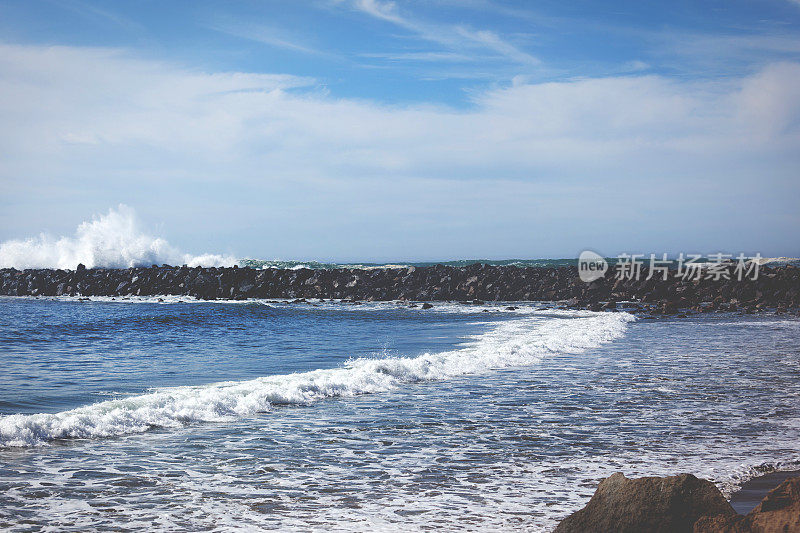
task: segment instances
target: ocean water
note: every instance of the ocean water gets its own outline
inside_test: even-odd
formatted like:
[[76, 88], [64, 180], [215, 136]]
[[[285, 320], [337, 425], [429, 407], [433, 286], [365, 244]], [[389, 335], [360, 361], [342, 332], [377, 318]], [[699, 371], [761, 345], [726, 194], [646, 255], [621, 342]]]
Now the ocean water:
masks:
[[[465, 267], [475, 264], [485, 264], [495, 266], [504, 266], [544, 268], [578, 267], [578, 258], [539, 258], [537, 259], [505, 259], [501, 260], [485, 259], [477, 259], [425, 262], [417, 262], [413, 261], [340, 263], [313, 261], [291, 260], [287, 261], [281, 260], [242, 259], [236, 260], [237, 266], [261, 269], [273, 268], [282, 269], [299, 269], [303, 268], [318, 270], [346, 268], [355, 269], [399, 268], [414, 266], [419, 267], [428, 267], [438, 265], [457, 267]], [[763, 258], [761, 264], [767, 264], [771, 267], [790, 264], [800, 267], [800, 260], [793, 258]], [[612, 266], [620, 262], [618, 257], [605, 257], [606, 262]], [[700, 257], [696, 259], [696, 264], [702, 264], [711, 260], [706, 257]], [[649, 254], [638, 259], [646, 264], [649, 259]], [[152, 266], [144, 262], [139, 266]], [[658, 253], [656, 257], [662, 256]], [[673, 257], [673, 261], [678, 261]]]
[[[237, 261], [238, 266], [260, 269], [270, 268], [287, 269], [297, 269], [306, 268], [315, 270], [328, 269], [349, 268], [368, 269], [383, 268], [426, 267], [438, 265], [457, 267], [464, 267], [478, 263], [496, 266], [509, 266], [524, 267], [547, 268], [577, 266], [578, 262], [577, 258], [569, 259], [546, 259], [506, 259], [502, 260], [480, 259], [473, 259], [429, 262], [407, 261], [383, 262], [360, 262], [344, 263], [296, 260], [279, 260], [241, 259]], [[616, 260], [608, 259], [613, 264]]]
[[0, 528], [14, 531], [159, 530], [220, 531], [266, 529], [293, 531], [551, 530], [560, 518], [586, 504], [599, 479], [619, 470], [631, 477], [689, 472], [714, 480], [726, 494], [759, 472], [800, 467], [800, 319], [782, 316], [705, 315], [681, 319], [637, 320], [630, 314], [559, 310], [548, 304], [472, 306], [436, 303], [433, 309], [388, 303], [197, 302], [173, 299], [0, 299]]

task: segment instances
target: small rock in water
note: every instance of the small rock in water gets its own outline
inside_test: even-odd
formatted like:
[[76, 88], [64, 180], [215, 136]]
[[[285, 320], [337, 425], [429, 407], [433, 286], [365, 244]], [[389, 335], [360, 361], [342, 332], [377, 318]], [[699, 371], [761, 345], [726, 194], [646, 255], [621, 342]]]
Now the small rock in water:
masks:
[[427, 302], [422, 304], [422, 309], [428, 309], [433, 308], [433, 305]]

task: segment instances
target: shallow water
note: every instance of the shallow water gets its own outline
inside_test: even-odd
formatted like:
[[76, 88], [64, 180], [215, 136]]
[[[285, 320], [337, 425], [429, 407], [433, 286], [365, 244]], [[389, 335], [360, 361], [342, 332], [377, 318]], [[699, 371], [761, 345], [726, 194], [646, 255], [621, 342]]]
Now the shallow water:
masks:
[[85, 302], [6, 298], [0, 301], [0, 413], [0, 527], [23, 530], [40, 528], [133, 530], [143, 528], [210, 530], [267, 527], [294, 530], [551, 529], [558, 519], [586, 502], [599, 479], [619, 470], [630, 476], [691, 472], [714, 480], [727, 493], [757, 472], [800, 465], [800, 321], [792, 318], [721, 315], [637, 322], [626, 314], [559, 311], [529, 305], [510, 312], [502, 306], [437, 305], [433, 310], [410, 309], [393, 304], [173, 303], [103, 301]]

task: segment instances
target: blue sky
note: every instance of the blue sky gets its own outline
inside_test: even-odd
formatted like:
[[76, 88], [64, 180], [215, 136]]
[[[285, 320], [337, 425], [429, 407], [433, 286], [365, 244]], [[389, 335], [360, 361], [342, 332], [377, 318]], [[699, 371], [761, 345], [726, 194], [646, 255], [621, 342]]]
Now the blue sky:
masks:
[[369, 260], [575, 256], [586, 247], [611, 255], [623, 252], [760, 252], [764, 255], [800, 255], [800, 2], [787, 0], [683, 2], [557, 2], [324, 0], [304, 2], [109, 2], [0, 0], [0, 181], [5, 192], [0, 202], [0, 242], [42, 233], [70, 234], [77, 224], [122, 202], [134, 208], [146, 229], [185, 249], [263, 258]]

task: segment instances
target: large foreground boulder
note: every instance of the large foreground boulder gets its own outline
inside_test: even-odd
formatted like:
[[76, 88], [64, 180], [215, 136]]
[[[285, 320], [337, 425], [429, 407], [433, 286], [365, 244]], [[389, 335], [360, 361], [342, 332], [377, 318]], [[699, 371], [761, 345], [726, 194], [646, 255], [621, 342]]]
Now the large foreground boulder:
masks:
[[601, 482], [587, 506], [566, 518], [556, 527], [555, 533], [675, 533], [692, 532], [695, 523], [703, 516], [736, 516], [736, 512], [713, 484], [689, 474], [666, 477], [647, 477], [630, 480], [620, 473], [616, 473]]
[[694, 533], [800, 533], [800, 477], [795, 477], [787, 480], [768, 493], [761, 503], [745, 516], [738, 515], [732, 516], [728, 515], [702, 518], [695, 524]]

